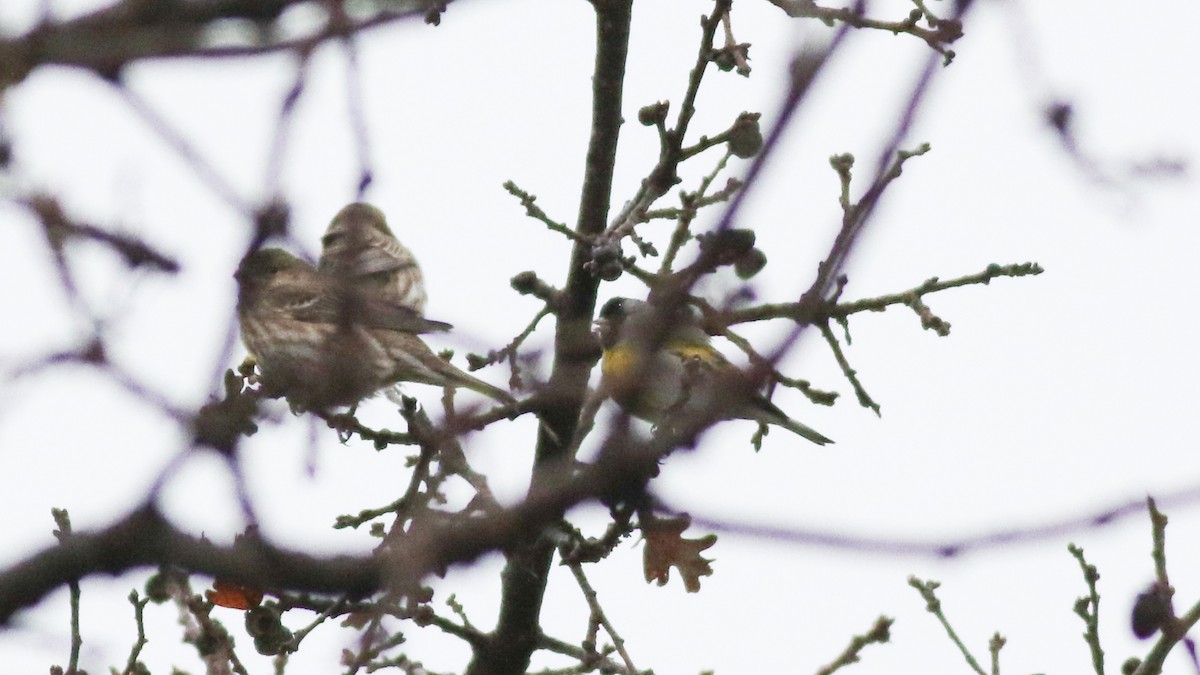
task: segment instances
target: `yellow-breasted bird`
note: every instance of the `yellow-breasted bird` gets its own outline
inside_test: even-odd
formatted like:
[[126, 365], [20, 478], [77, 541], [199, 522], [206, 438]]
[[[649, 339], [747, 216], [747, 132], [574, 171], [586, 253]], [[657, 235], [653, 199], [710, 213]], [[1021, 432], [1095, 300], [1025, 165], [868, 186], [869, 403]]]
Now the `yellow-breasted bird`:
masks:
[[269, 392], [284, 394], [292, 405], [309, 410], [325, 410], [333, 407], [354, 405], [384, 388], [402, 381], [471, 389], [507, 404], [515, 401], [510, 394], [462, 371], [437, 356], [416, 334], [450, 329], [450, 324], [425, 319], [410, 309], [400, 307], [363, 292], [337, 278], [318, 272], [313, 266], [283, 250], [271, 248], [252, 252], [241, 263], [235, 275], [239, 285], [238, 314], [244, 344], [257, 362]]
[[[618, 297], [608, 301], [601, 309], [596, 323], [602, 348], [602, 385], [619, 405], [631, 415], [656, 423], [669, 414], [687, 415], [716, 404], [723, 419], [745, 419], [780, 426], [816, 444], [823, 445], [834, 442], [815, 430], [792, 419], [765, 397], [755, 392], [742, 392], [729, 384], [739, 370], [713, 347], [709, 336], [690, 314], [670, 317], [643, 301]], [[664, 330], [659, 348], [650, 353], [643, 346], [657, 331]], [[669, 324], [659, 328], [653, 324]]]
[[343, 208], [334, 216], [322, 238], [322, 253], [318, 263], [318, 271], [344, 280], [363, 292], [423, 315], [427, 298], [422, 272], [412, 252], [397, 239], [389, 227], [381, 210], [367, 203], [351, 203]]

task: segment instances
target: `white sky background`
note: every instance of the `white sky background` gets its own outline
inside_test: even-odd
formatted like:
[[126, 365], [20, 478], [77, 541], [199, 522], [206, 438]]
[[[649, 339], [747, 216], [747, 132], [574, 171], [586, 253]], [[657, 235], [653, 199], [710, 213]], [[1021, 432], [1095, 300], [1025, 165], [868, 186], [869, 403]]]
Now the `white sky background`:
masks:
[[[848, 357], [884, 413], [881, 419], [857, 405], [826, 346], [811, 331], [784, 370], [843, 394], [833, 409], [816, 408], [792, 392], [780, 392], [780, 405], [838, 442], [820, 450], [777, 430], [756, 456], [749, 447], [750, 423], [725, 423], [709, 434], [699, 453], [671, 458], [655, 486], [676, 505], [699, 516], [859, 535], [938, 540], [1093, 513], [1118, 502], [1193, 486], [1200, 476], [1193, 442], [1198, 373], [1193, 289], [1200, 196], [1194, 177], [1097, 185], [1071, 163], [1040, 119], [1041, 107], [1054, 96], [1074, 102], [1083, 149], [1121, 177], [1126, 163], [1161, 156], [1196, 161], [1200, 99], [1191, 80], [1200, 50], [1188, 31], [1200, 18], [1191, 2], [1160, 3], [1140, 13], [1114, 2], [1023, 3], [1026, 22], [1015, 21], [1011, 3], [985, 2], [975, 10], [906, 147], [929, 141], [934, 151], [907, 164], [849, 262], [848, 300], [905, 290], [932, 276], [952, 278], [998, 263], [1039, 262], [1046, 274], [927, 296], [933, 311], [954, 325], [949, 338], [937, 338], [907, 309], [854, 316]], [[455, 323], [457, 332], [437, 344], [465, 351], [499, 347], [522, 328], [538, 306], [508, 289], [508, 278], [529, 268], [556, 286], [564, 280], [568, 243], [537, 223], [499, 186], [512, 178], [558, 221], [574, 222], [590, 113], [593, 11], [581, 1], [468, 3], [452, 6], [437, 29], [413, 23], [363, 35], [360, 60], [375, 182], [368, 194], [421, 259], [430, 291], [429, 315]], [[1111, 670], [1150, 645], [1135, 643], [1127, 626], [1132, 599], [1152, 578], [1148, 522], [1136, 517], [1105, 528], [943, 560], [816, 549], [724, 534], [709, 554], [717, 559], [699, 594], [645, 585], [633, 542], [588, 572], [637, 665], [661, 673], [814, 672], [882, 614], [896, 618], [891, 645], [869, 647], [854, 673], [967, 672], [965, 664], [905, 579], [911, 574], [943, 581], [940, 597], [956, 628], [981, 660], [993, 630], [1008, 636], [1001, 672], [1089, 672], [1090, 660], [1072, 604], [1087, 588], [1065, 544], [1078, 542], [1101, 572], [1101, 631]], [[132, 280], [109, 253], [79, 245], [70, 254], [94, 311], [114, 319], [113, 358], [182, 406], [204, 401], [236, 297], [232, 273], [252, 228], [209, 190], [106, 84], [67, 69], [42, 69], [5, 96], [4, 119], [15, 141], [17, 186], [53, 190], [72, 215], [137, 234], [183, 263], [179, 277]], [[86, 369], [66, 367], [0, 388], [0, 566], [52, 545], [50, 507], [68, 507], [77, 529], [105, 526], [135, 505], [184, 440], [176, 427]], [[738, 223], [754, 229], [771, 262], [756, 281], [763, 300], [787, 301], [807, 287], [839, 224], [830, 154], [854, 152], [860, 194], [927, 46], [911, 37], [860, 31], [820, 80]], [[283, 545], [329, 553], [366, 551], [374, 541], [362, 533], [330, 530], [334, 516], [390, 502], [407, 481], [401, 451], [378, 454], [364, 443], [341, 446], [322, 428], [314, 478], [306, 474], [308, 421], [285, 414], [244, 444], [248, 474], [265, 533]], [[288, 57], [239, 62], [161, 62], [133, 67], [127, 81], [247, 199], [261, 202], [267, 153], [281, 95], [292, 82]], [[311, 255], [329, 217], [354, 195], [358, 164], [348, 121], [344, 51], [332, 44], [317, 52], [294, 122], [284, 180], [297, 238]], [[634, 122], [639, 106], [681, 96], [710, 2], [636, 2], [614, 209], [632, 194], [656, 154], [654, 133]], [[0, 309], [17, 328], [0, 332], [0, 357], [11, 364], [74, 345], [85, 329], [70, 322], [36, 224], [25, 212], [3, 204], [0, 261], [7, 274]], [[752, 44], [752, 78], [710, 71], [700, 94], [694, 132], [718, 133], [742, 110], [775, 112], [790, 52], [824, 31], [755, 0], [738, 0], [733, 13], [735, 37]], [[172, 483], [165, 502], [176, 523], [224, 542], [240, 529], [226, 472], [215, 458], [196, 457]], [[96, 673], [123, 662], [135, 635], [127, 594], [145, 579], [138, 574], [84, 583], [84, 668]], [[20, 615], [0, 639], [6, 672], [41, 672], [68, 659], [68, 610], [65, 590]], [[469, 439], [468, 456], [507, 501], [520, 497], [532, 458], [533, 422], [523, 419]], [[1180, 609], [1200, 598], [1197, 506], [1169, 509], [1168, 550]], [[435, 583], [437, 608], [453, 590], [480, 628], [494, 625], [499, 558]], [[154, 672], [201, 669], [166, 607], [149, 608], [145, 659]], [[546, 632], [569, 642], [582, 638], [587, 612], [568, 572], [553, 579], [544, 610]], [[349, 634], [327, 625], [309, 637], [289, 673], [331, 672]], [[410, 655], [435, 670], [460, 670], [466, 655], [431, 630], [413, 629]], [[0, 27], [24, 31], [38, 2], [0, 6]], [[402, 424], [382, 399], [363, 408], [369, 424]], [[243, 635], [238, 653], [256, 674], [271, 669]], [[603, 285], [601, 297], [644, 293], [634, 280]], [[898, 18], [910, 5], [880, 2], [873, 14]], [[688, 164], [691, 179], [718, 159], [714, 151]], [[1167, 662], [1167, 672], [1192, 672], [1181, 650]], [[766, 346], [786, 328], [747, 329]], [[409, 386], [434, 412], [440, 391]], [[215, 611], [239, 635], [238, 612]], [[284, 621], [295, 630], [311, 617], [294, 611]], [[642, 230], [662, 243], [669, 224]], [[56, 2], [63, 17], [86, 3]], [[507, 373], [493, 368], [482, 376], [500, 384]]]

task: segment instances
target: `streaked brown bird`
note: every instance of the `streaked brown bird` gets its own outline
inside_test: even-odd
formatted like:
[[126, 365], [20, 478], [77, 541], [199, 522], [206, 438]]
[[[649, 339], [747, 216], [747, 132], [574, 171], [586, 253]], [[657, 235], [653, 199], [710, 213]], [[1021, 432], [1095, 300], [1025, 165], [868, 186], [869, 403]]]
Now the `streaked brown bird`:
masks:
[[409, 309], [393, 305], [323, 273], [287, 252], [271, 248], [253, 252], [242, 261], [235, 275], [239, 285], [238, 314], [244, 344], [257, 361], [267, 391], [284, 395], [293, 406], [309, 411], [352, 405], [398, 382], [413, 382], [445, 387], [464, 387], [505, 403], [515, 402], [511, 395], [462, 371], [437, 356], [416, 334], [450, 329], [450, 324], [425, 319]]
[[412, 252], [397, 239], [389, 227], [381, 210], [367, 203], [350, 203], [334, 216], [322, 238], [322, 252], [318, 265], [319, 271], [346, 281], [363, 292], [423, 315], [427, 298], [422, 272]]

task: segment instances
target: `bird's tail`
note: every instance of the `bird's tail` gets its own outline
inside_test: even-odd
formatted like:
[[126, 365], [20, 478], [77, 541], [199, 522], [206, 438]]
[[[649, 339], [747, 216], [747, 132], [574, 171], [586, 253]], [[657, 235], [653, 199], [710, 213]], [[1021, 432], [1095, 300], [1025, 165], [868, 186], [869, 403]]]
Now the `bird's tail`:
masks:
[[791, 418], [777, 406], [764, 397], [756, 397], [744, 412], [743, 417], [780, 426], [818, 445], [825, 445], [834, 443], [834, 441], [810, 427]]
[[448, 364], [446, 365], [455, 372], [448, 373], [456, 384], [489, 397], [501, 403], [508, 405], [517, 404], [517, 399], [507, 392]]
[[832, 444], [834, 441], [818, 432], [814, 429], [797, 421], [790, 418], [785, 415], [777, 424], [814, 443], [820, 445]]
[[432, 372], [426, 371], [422, 374], [410, 373], [403, 379], [439, 386], [462, 387], [484, 395], [506, 405], [513, 405], [517, 404], [517, 399], [506, 391], [481, 380], [459, 369], [453, 365], [439, 359], [439, 363]]
[[392, 361], [394, 369], [389, 378], [393, 382], [410, 381], [439, 386], [463, 387], [487, 396], [507, 405], [518, 403], [512, 395], [459, 369], [433, 352], [424, 342], [414, 335], [397, 331], [376, 331], [385, 338], [383, 345]]

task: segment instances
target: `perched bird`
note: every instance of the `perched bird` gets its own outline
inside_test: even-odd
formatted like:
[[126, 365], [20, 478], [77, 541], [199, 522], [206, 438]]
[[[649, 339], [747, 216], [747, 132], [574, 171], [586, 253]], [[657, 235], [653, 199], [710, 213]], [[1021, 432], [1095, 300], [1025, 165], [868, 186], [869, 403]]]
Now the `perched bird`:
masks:
[[[720, 406], [722, 419], [744, 419], [781, 426], [814, 443], [824, 445], [834, 442], [811, 428], [792, 419], [762, 395], [752, 392], [741, 393], [724, 378], [739, 375], [738, 369], [713, 347], [709, 336], [689, 313], [667, 318], [659, 310], [642, 301], [626, 298], [613, 298], [603, 306], [596, 322], [602, 347], [602, 385], [629, 414], [656, 423], [669, 414], [688, 414], [715, 405]], [[666, 331], [661, 336], [661, 346], [649, 355], [642, 345], [656, 335], [657, 330]], [[661, 327], [654, 326], [665, 322], [671, 324]]]
[[243, 341], [260, 368], [266, 388], [272, 393], [282, 394], [296, 407], [312, 411], [351, 405], [401, 381], [471, 389], [507, 404], [515, 401], [511, 395], [464, 372], [438, 357], [416, 334], [448, 330], [450, 324], [424, 319], [412, 310], [387, 303], [314, 269], [311, 265], [280, 249], [263, 249], [250, 253], [241, 263], [235, 275], [239, 285], [238, 312]]
[[427, 298], [422, 272], [412, 252], [398, 241], [388, 226], [381, 210], [367, 203], [351, 203], [339, 211], [331, 221], [322, 239], [322, 253], [317, 266], [320, 272], [343, 279], [365, 293], [423, 315]]

